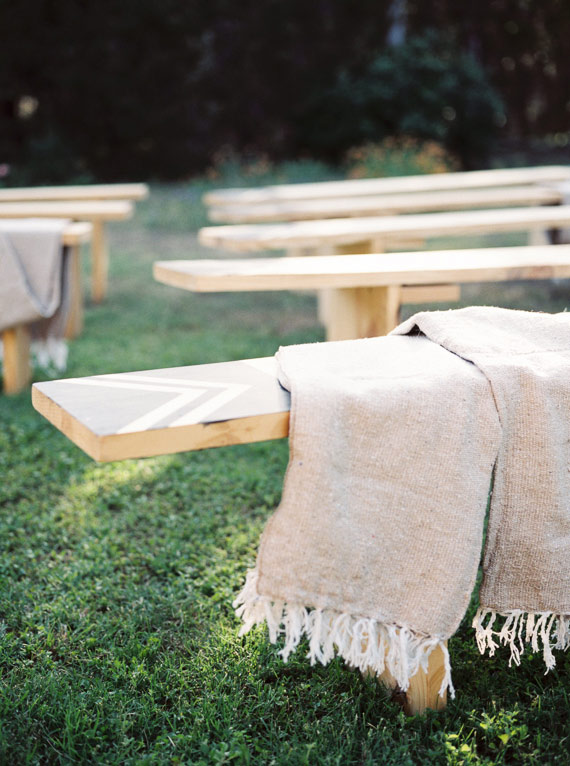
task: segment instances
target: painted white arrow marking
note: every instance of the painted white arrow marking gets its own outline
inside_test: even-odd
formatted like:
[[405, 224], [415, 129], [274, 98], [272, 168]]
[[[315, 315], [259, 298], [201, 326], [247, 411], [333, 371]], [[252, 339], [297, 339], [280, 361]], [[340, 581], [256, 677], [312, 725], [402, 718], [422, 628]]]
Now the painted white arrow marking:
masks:
[[118, 434], [138, 432], [150, 429], [169, 415], [188, 405], [212, 389], [224, 389], [214, 395], [207, 401], [182, 415], [169, 424], [169, 427], [198, 424], [205, 421], [207, 416], [249, 389], [251, 385], [239, 384], [230, 384], [208, 381], [177, 378], [156, 378], [152, 376], [137, 375], [114, 374], [99, 377], [69, 379], [66, 383], [101, 387], [111, 389], [125, 389], [133, 391], [152, 391], [177, 394], [173, 399], [156, 407], [149, 412], [136, 418], [117, 431]]

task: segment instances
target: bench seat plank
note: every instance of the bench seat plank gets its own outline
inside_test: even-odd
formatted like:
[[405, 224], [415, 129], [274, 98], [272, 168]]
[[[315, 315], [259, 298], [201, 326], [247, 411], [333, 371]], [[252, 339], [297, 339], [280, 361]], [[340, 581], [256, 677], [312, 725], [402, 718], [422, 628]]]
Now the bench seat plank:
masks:
[[221, 259], [157, 261], [154, 265], [154, 277], [160, 282], [196, 292], [255, 291], [364, 287], [395, 285], [410, 285], [560, 278], [570, 277], [570, 245], [512, 247], [352, 255], [314, 256], [282, 258]]
[[0, 201], [0, 218], [23, 218], [38, 217], [69, 218], [77, 220], [124, 220], [130, 218], [133, 213], [133, 203], [127, 200], [95, 201], [84, 200], [80, 201], [38, 201], [6, 202]]
[[143, 183], [127, 183], [123, 184], [93, 184], [62, 186], [16, 187], [0, 189], [0, 202], [28, 202], [44, 200], [49, 201], [72, 200], [131, 200], [135, 201], [147, 198], [149, 193], [148, 185]]
[[531, 183], [556, 183], [570, 180], [570, 166], [563, 165], [441, 173], [383, 178], [360, 179], [306, 183], [280, 184], [256, 188], [234, 188], [213, 190], [204, 195], [203, 200], [205, 205], [254, 204], [287, 200], [318, 199], [373, 194], [382, 194], [457, 189], [466, 189], [516, 185]]
[[348, 197], [264, 203], [253, 205], [237, 205], [215, 206], [209, 209], [209, 217], [212, 221], [226, 223], [260, 223], [272, 221], [288, 221], [370, 216], [477, 208], [488, 208], [527, 205], [560, 204], [563, 200], [563, 192], [553, 187], [544, 187], [535, 185], [485, 189], [441, 190], [435, 191]]
[[312, 248], [327, 246], [347, 245], [357, 242], [377, 240], [392, 244], [409, 237], [427, 237], [508, 231], [529, 231], [568, 226], [570, 222], [570, 205], [459, 211], [388, 216], [301, 221], [271, 224], [229, 225], [206, 227], [199, 231], [199, 241], [203, 245], [241, 252], [299, 247]]
[[35, 383], [32, 388], [32, 401], [35, 408], [73, 442], [94, 459], [101, 462], [151, 456], [287, 437], [289, 417], [289, 394], [277, 383], [275, 358], [257, 359], [68, 379]]
[[67, 225], [63, 233], [62, 241], [64, 245], [72, 247], [73, 246], [77, 246], [84, 243], [89, 242], [92, 234], [92, 225], [88, 222], [74, 222]]

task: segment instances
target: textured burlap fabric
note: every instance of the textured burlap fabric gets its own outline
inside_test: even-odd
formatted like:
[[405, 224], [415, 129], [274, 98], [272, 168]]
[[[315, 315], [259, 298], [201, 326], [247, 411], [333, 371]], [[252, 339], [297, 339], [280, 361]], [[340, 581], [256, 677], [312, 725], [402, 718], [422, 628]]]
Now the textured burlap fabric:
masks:
[[65, 254], [61, 244], [63, 230], [69, 221], [61, 219], [0, 219], [0, 331], [22, 323], [30, 325], [34, 349], [44, 367], [52, 362], [61, 370], [65, 365], [66, 347], [63, 339], [69, 299], [69, 284]]
[[[480, 648], [494, 650], [498, 639], [508, 643], [516, 662], [525, 640], [543, 648], [548, 666], [552, 664], [551, 632], [560, 647], [566, 648], [570, 560], [569, 491], [570, 318], [486, 308], [418, 314], [388, 337], [283, 348], [278, 353], [282, 382], [291, 392], [290, 456], [281, 504], [265, 527], [255, 567], [235, 603], [245, 631], [266, 620], [272, 642], [282, 638], [284, 659], [307, 634], [311, 661], [327, 662], [337, 653], [353, 665], [381, 673], [387, 668], [403, 690], [437, 644], [444, 650], [448, 667], [441, 691], [452, 685], [445, 641], [455, 632], [469, 603], [481, 554], [484, 518], [494, 464], [496, 469], [484, 562], [485, 578], [476, 625]], [[496, 613], [505, 616], [501, 630], [492, 628]]]
[[[542, 647], [548, 668], [556, 663], [550, 649], [552, 636], [558, 648], [567, 648], [570, 607], [570, 314], [564, 313], [553, 315], [509, 310], [471, 307], [460, 311], [420, 313], [396, 329], [394, 333], [407, 333], [417, 328], [433, 341], [476, 364], [489, 380], [502, 427], [502, 438], [497, 458], [484, 559], [484, 578], [479, 597], [481, 606], [475, 621], [480, 648], [496, 649], [496, 639], [510, 645], [512, 659], [517, 663], [525, 641], [530, 641], [535, 649]], [[493, 627], [497, 613], [507, 618], [500, 630]]]

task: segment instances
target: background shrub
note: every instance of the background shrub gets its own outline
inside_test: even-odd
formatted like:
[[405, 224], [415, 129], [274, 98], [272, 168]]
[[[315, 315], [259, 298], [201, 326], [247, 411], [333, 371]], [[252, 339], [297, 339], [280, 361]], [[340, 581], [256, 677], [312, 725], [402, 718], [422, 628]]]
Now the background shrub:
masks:
[[[496, 129], [502, 144], [540, 139], [560, 153], [570, 147], [570, 68], [567, 64], [566, 41], [570, 32], [570, 5], [562, 0], [484, 0], [466, 5], [445, 0], [255, 0], [182, 3], [176, 0], [25, 0], [0, 2], [0, 169], [9, 164], [10, 173], [0, 173], [0, 183], [47, 183], [65, 180], [184, 180], [209, 168], [220, 147], [229, 147], [237, 155], [267, 156], [272, 162], [304, 158], [338, 161], [349, 148], [393, 136], [407, 135], [440, 142], [468, 167], [486, 164]], [[434, 28], [446, 35], [425, 34]], [[568, 161], [550, 156], [544, 161]]]
[[314, 94], [303, 115], [300, 140], [303, 147], [315, 155], [336, 159], [356, 143], [376, 141], [389, 136], [411, 136], [440, 142], [468, 167], [482, 162], [490, 148], [503, 112], [501, 99], [491, 86], [482, 68], [473, 57], [459, 50], [439, 34], [431, 32], [420, 37], [412, 38], [402, 45], [390, 47], [378, 55], [365, 67], [351, 71], [343, 70], [331, 88]]
[[366, 178], [388, 176], [398, 176], [413, 175], [425, 173], [437, 173], [453, 171], [459, 168], [459, 162], [439, 144], [432, 141], [423, 142], [411, 137], [396, 138], [390, 137], [377, 144], [371, 143], [349, 150], [345, 160], [348, 178]]

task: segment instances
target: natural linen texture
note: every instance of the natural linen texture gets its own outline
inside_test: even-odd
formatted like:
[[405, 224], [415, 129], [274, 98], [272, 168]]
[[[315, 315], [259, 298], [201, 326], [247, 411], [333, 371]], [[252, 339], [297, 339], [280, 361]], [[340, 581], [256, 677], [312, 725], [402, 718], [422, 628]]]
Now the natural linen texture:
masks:
[[[518, 664], [525, 642], [530, 642], [535, 651], [542, 647], [547, 670], [556, 664], [551, 649], [551, 637], [556, 648], [567, 649], [570, 641], [570, 314], [562, 313], [556, 315], [475, 307], [458, 311], [420, 313], [398, 327], [394, 333], [407, 333], [417, 328], [433, 341], [477, 365], [490, 382], [503, 433], [497, 460], [483, 565], [484, 577], [479, 596], [480, 608], [474, 620], [478, 644], [482, 653], [487, 647], [493, 655], [499, 641], [510, 645], [512, 660]], [[506, 618], [501, 630], [493, 630], [497, 614]]]
[[[277, 353], [282, 384], [291, 391], [290, 457], [280, 505], [263, 532], [256, 565], [235, 603], [246, 633], [254, 624], [267, 621], [271, 642], [284, 635], [284, 660], [307, 634], [311, 661], [327, 662], [337, 653], [354, 666], [380, 673], [387, 669], [403, 690], [439, 644], [446, 658], [446, 674], [440, 691], [453, 690], [445, 641], [456, 631], [469, 603], [480, 558], [484, 520], [493, 469], [496, 465], [477, 630], [480, 649], [496, 649], [495, 637], [509, 643], [516, 662], [525, 640], [544, 647], [547, 666], [551, 666], [550, 635], [554, 631], [558, 647], [568, 646], [570, 563], [569, 451], [570, 435], [570, 318], [488, 308], [417, 314], [387, 337], [283, 348]], [[508, 618], [500, 632], [492, 630], [496, 612]]]

